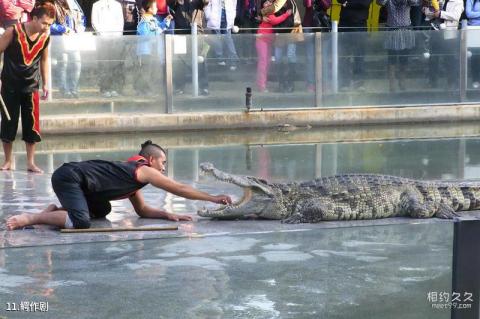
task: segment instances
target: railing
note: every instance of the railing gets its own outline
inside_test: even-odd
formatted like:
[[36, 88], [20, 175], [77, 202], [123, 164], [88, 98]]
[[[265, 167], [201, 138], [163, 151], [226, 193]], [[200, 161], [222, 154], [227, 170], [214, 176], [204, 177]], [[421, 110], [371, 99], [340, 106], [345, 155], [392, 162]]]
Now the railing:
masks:
[[[158, 37], [125, 36], [108, 37], [85, 34], [75, 37], [53, 37], [51, 50], [52, 64], [52, 98], [43, 108], [43, 114], [122, 112], [162, 113], [213, 111], [237, 111], [245, 109], [245, 93], [247, 86], [253, 90], [252, 110], [269, 109], [423, 105], [450, 103], [476, 103], [480, 101], [480, 72], [477, 61], [480, 57], [480, 30], [437, 30], [310, 33], [306, 30], [301, 36], [284, 33], [268, 37], [255, 34], [234, 34], [233, 39], [238, 57], [228, 55], [224, 44], [224, 57], [215, 56], [216, 48], [226, 39], [216, 35], [165, 35]], [[262, 84], [257, 78], [257, 65], [262, 51], [268, 60], [266, 89], [260, 92]], [[388, 50], [401, 42], [400, 50]], [[78, 76], [78, 90], [75, 89], [75, 76]]]

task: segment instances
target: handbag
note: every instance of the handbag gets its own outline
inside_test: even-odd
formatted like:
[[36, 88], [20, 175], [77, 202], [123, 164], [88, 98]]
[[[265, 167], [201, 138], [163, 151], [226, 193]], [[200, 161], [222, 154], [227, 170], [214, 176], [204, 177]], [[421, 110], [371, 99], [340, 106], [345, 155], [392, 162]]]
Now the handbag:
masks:
[[291, 32], [292, 36], [294, 42], [300, 42], [304, 41], [304, 36], [303, 32], [302, 25], [294, 26]]

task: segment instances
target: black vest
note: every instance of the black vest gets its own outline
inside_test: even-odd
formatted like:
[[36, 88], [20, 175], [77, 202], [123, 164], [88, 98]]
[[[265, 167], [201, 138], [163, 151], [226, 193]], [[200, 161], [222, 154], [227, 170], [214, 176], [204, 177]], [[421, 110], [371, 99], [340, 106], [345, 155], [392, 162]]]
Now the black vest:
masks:
[[79, 162], [70, 162], [63, 165], [70, 166], [79, 176], [81, 180], [80, 185], [86, 197], [98, 201], [107, 201], [131, 197], [137, 191], [147, 185], [146, 183], [141, 183], [137, 180], [136, 175], [137, 169], [144, 165], [149, 165], [148, 161], [144, 158], [140, 156], [133, 156], [127, 162], [115, 161], [91, 160]]
[[45, 33], [40, 35], [33, 41], [30, 40], [26, 32], [25, 25], [19, 23], [13, 26], [13, 38], [11, 42], [4, 52], [4, 64], [1, 76], [1, 79], [5, 86], [20, 92], [32, 92], [38, 90], [40, 78], [40, 61], [43, 51], [47, 48], [50, 39], [50, 35]]

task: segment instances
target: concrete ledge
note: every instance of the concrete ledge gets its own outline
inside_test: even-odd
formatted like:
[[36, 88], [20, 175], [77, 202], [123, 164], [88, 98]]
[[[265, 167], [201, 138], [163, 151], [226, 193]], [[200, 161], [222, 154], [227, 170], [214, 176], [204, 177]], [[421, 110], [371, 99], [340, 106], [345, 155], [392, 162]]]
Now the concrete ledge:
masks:
[[416, 123], [421, 122], [467, 121], [480, 120], [480, 105], [441, 105], [443, 106], [394, 107], [348, 108], [287, 110], [240, 112], [213, 112], [162, 114], [116, 113], [94, 114], [76, 114], [56, 116], [45, 116], [41, 118], [42, 134], [115, 132], [158, 131], [221, 129], [258, 128], [274, 127], [286, 123], [297, 126], [329, 126], [359, 124]]
[[[37, 144], [36, 150], [37, 154], [48, 153], [89, 153], [126, 151], [130, 152], [138, 150], [139, 145], [148, 139], [158, 142], [165, 148], [170, 149], [191, 147], [198, 148], [209, 147], [221, 145], [244, 145], [253, 146], [258, 145], [337, 143], [383, 141], [405, 139], [437, 139], [467, 137], [480, 135], [480, 127], [477, 121], [452, 123], [446, 122], [441, 122], [409, 124], [383, 124], [369, 125], [331, 126], [307, 128], [301, 128], [290, 131], [280, 131], [276, 128], [254, 129], [223, 130], [220, 135], [218, 130], [155, 132], [120, 133], [90, 134], [52, 134], [45, 137], [42, 142]], [[16, 154], [25, 154], [25, 149], [23, 143], [14, 143], [13, 147]]]

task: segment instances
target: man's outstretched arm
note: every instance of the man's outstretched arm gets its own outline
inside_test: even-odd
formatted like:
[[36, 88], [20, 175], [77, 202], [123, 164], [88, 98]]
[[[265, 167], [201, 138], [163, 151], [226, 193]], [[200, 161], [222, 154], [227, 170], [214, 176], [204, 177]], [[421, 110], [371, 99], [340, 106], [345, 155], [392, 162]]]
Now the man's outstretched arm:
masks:
[[224, 195], [211, 195], [207, 193], [196, 189], [188, 185], [180, 183], [164, 175], [156, 169], [147, 166], [143, 166], [137, 170], [137, 180], [143, 183], [149, 183], [156, 187], [157, 187], [181, 197], [194, 200], [200, 200], [213, 202], [219, 204], [231, 204], [232, 202], [230, 196]]

